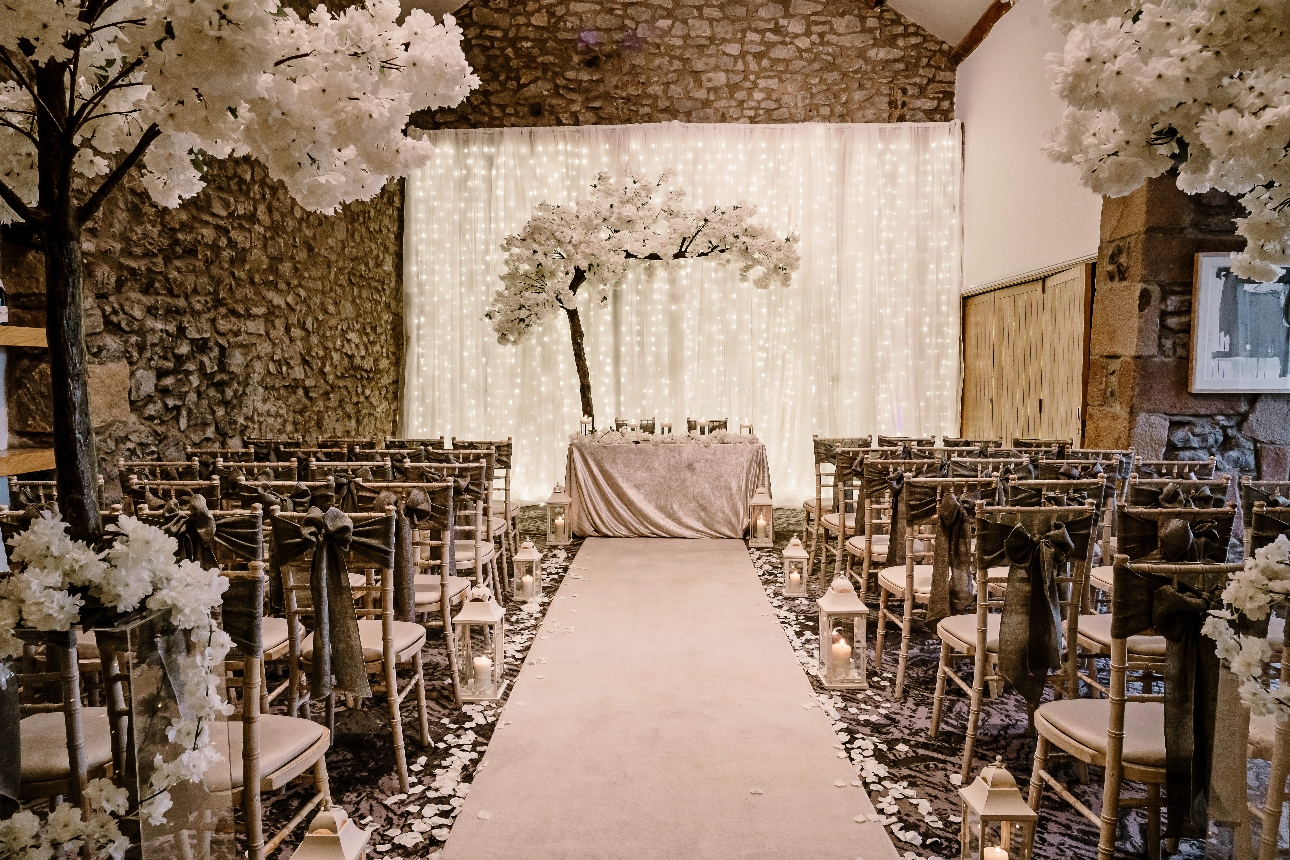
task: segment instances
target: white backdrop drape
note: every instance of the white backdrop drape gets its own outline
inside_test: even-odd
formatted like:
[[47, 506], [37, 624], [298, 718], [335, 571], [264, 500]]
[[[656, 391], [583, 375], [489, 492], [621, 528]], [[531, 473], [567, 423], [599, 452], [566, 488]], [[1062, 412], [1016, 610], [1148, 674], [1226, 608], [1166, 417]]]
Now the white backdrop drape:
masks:
[[406, 188], [404, 435], [516, 440], [513, 494], [523, 500], [542, 500], [563, 476], [568, 435], [577, 431], [581, 409], [566, 320], [562, 314], [520, 347], [499, 345], [483, 314], [500, 281], [503, 237], [519, 231], [539, 202], [565, 203], [584, 195], [600, 171], [618, 174], [630, 167], [649, 180], [670, 169], [693, 204], [707, 206], [750, 201], [777, 234], [800, 233], [802, 264], [790, 287], [760, 290], [739, 281], [737, 268], [702, 259], [666, 271], [642, 262], [607, 309], [582, 311], [598, 426], [620, 418], [657, 417], [683, 428], [686, 417], [751, 421], [768, 448], [776, 503], [793, 504], [814, 493], [811, 435], [955, 433], [959, 422], [959, 379], [961, 125], [953, 124], [680, 124], [430, 131], [436, 150], [432, 162], [409, 177]]

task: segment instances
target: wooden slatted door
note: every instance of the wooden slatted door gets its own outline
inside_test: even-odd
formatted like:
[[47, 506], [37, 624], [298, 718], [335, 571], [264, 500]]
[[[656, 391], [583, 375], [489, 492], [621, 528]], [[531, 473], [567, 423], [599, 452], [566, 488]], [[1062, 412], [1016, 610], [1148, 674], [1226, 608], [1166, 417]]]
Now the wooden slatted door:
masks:
[[964, 364], [962, 435], [981, 438], [1066, 438], [1082, 440], [1082, 411], [1086, 376], [1087, 324], [1091, 267], [1079, 266], [1048, 277], [966, 297], [962, 308]]

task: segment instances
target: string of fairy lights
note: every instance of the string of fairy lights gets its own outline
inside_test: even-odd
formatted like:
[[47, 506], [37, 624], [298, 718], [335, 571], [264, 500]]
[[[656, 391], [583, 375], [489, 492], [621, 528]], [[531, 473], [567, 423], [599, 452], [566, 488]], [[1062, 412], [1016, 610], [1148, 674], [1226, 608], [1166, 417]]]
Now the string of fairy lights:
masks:
[[582, 313], [599, 427], [619, 418], [657, 417], [683, 427], [686, 417], [750, 421], [768, 448], [776, 501], [789, 503], [813, 493], [811, 436], [874, 433], [913, 435], [957, 432], [960, 376], [959, 350], [961, 125], [956, 123], [755, 125], [666, 123], [653, 125], [451, 130], [427, 133], [437, 146], [432, 161], [407, 179], [405, 226], [405, 325], [407, 342], [403, 433], [516, 440], [514, 492], [522, 500], [542, 500], [563, 476], [566, 443], [581, 414], [566, 320], [560, 315], [520, 346], [500, 346], [483, 315], [504, 267], [503, 238], [521, 228], [539, 202], [564, 203], [580, 197], [601, 171], [616, 174], [630, 167], [650, 179], [670, 169], [695, 205], [757, 204], [762, 221], [779, 234], [800, 233], [802, 265], [789, 289], [758, 290], [738, 279], [737, 268], [697, 259], [667, 271], [645, 263], [633, 268], [609, 308]]

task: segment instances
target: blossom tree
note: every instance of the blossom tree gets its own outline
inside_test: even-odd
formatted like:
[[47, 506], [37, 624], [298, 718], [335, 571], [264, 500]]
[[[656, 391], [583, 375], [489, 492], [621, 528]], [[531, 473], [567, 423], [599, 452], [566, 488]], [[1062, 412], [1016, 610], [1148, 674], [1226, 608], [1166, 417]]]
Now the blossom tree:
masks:
[[29, 225], [43, 245], [59, 502], [74, 537], [93, 540], [102, 530], [95, 495], [97, 465], [90, 418], [82, 314], [81, 230], [131, 171], [141, 169], [143, 186], [156, 204], [173, 208], [202, 189], [206, 161], [244, 155], [257, 158], [305, 209], [329, 214], [345, 203], [373, 198], [389, 178], [404, 175], [429, 159], [431, 144], [404, 135], [411, 112], [458, 104], [477, 83], [460, 47], [461, 32], [450, 15], [439, 24], [426, 12], [413, 9], [400, 24], [397, 0], [369, 0], [334, 16], [321, 5], [304, 20], [276, 0], [0, 0], [0, 224], [19, 220]]
[[501, 344], [519, 344], [532, 335], [534, 329], [562, 309], [567, 315], [583, 414], [594, 420], [594, 408], [581, 319], [577, 303], [580, 289], [587, 287], [595, 307], [604, 308], [631, 266], [643, 260], [670, 267], [684, 260], [715, 256], [726, 264], [740, 264], [740, 277], [745, 280], [756, 270], [755, 287], [788, 286], [800, 262], [795, 234], [781, 240], [752, 220], [757, 208], [743, 202], [727, 208], [694, 209], [686, 206], [684, 190], [668, 187], [668, 173], [651, 184], [629, 172], [619, 180], [600, 173], [588, 197], [565, 205], [540, 204], [520, 233], [508, 236], [501, 247], [507, 252], [501, 288], [496, 292], [485, 317], [490, 320]]
[[1178, 187], [1189, 194], [1215, 189], [1237, 196], [1250, 214], [1238, 221], [1237, 233], [1247, 239], [1247, 249], [1233, 260], [1236, 273], [1257, 281], [1273, 282], [1281, 275], [1278, 267], [1290, 264], [1290, 59], [1290, 8], [1286, 3], [1245, 0], [1047, 0], [1051, 15], [1067, 36], [1063, 54], [1049, 57], [1055, 88], [1068, 107], [1045, 148], [1051, 158], [1078, 166], [1083, 184], [1102, 195], [1123, 196], [1176, 167]]

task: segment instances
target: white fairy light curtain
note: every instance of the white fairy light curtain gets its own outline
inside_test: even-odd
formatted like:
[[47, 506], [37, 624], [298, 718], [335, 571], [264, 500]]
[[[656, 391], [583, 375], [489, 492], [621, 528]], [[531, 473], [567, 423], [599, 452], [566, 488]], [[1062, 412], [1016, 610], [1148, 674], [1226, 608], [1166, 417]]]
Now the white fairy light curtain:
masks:
[[582, 311], [599, 428], [616, 417], [669, 419], [682, 432], [687, 417], [751, 422], [768, 448], [775, 504], [793, 504], [814, 494], [811, 435], [956, 433], [958, 428], [959, 362], [961, 124], [681, 124], [458, 130], [427, 132], [436, 149], [430, 164], [410, 175], [406, 186], [404, 435], [516, 440], [513, 494], [521, 500], [543, 500], [563, 477], [567, 440], [579, 427], [578, 382], [563, 314], [521, 346], [501, 346], [484, 315], [504, 269], [502, 240], [522, 227], [540, 202], [565, 203], [584, 195], [599, 173], [675, 174], [672, 185], [686, 190], [690, 205], [707, 206], [751, 202], [774, 234], [800, 233], [802, 264], [789, 288], [758, 289], [712, 259], [693, 261], [666, 271], [645, 261], [633, 269], [607, 309]]

